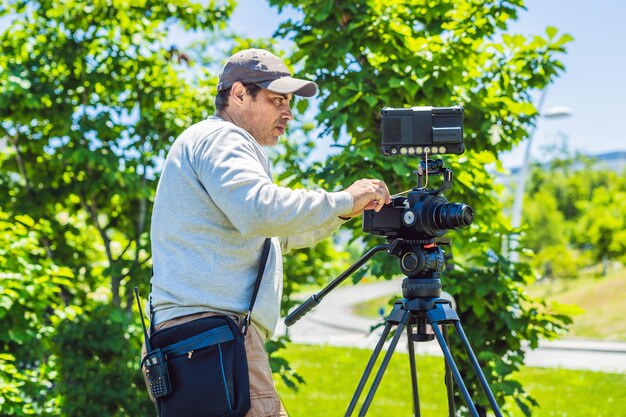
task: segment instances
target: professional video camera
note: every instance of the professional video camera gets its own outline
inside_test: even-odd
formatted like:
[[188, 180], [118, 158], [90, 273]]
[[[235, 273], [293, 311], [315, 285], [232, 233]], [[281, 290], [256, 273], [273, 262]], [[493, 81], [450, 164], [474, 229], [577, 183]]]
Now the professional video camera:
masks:
[[[398, 238], [396, 254], [400, 258], [400, 269], [410, 278], [432, 274], [438, 274], [443, 269], [444, 257], [443, 251], [437, 246], [449, 244], [449, 240], [440, 238], [450, 229], [456, 229], [469, 226], [473, 219], [473, 211], [470, 206], [460, 203], [450, 203], [439, 193], [452, 186], [452, 171], [444, 166], [443, 160], [437, 159], [428, 159], [430, 155], [436, 155], [449, 153], [460, 154], [464, 152], [463, 139], [463, 108], [459, 106], [451, 107], [415, 107], [408, 109], [383, 108], [381, 112], [382, 116], [382, 153], [387, 156], [401, 155], [422, 157], [417, 171], [418, 181], [417, 186], [408, 193], [407, 197], [397, 196], [393, 198], [391, 204], [385, 206], [378, 212], [371, 210], [363, 212], [363, 230], [368, 233], [386, 236], [390, 241]], [[443, 175], [443, 185], [437, 189], [427, 189], [428, 176]]]
[[[448, 153], [459, 154], [464, 153], [463, 138], [463, 108], [459, 106], [451, 107], [415, 107], [408, 109], [383, 108], [381, 112], [382, 116], [382, 153], [387, 156], [401, 155], [418, 156], [423, 159], [417, 172], [419, 185], [408, 194], [408, 198], [402, 197], [395, 197], [391, 204], [384, 207], [380, 212], [370, 211], [365, 212], [363, 222], [364, 231], [373, 234], [412, 239], [434, 238], [444, 235], [448, 229], [455, 229], [468, 226], [473, 221], [473, 211], [468, 205], [457, 203], [450, 203], [438, 193], [452, 186], [452, 171], [443, 167], [443, 160], [428, 160], [428, 156]], [[443, 186], [436, 190], [429, 190], [422, 186], [422, 178], [444, 174]]]

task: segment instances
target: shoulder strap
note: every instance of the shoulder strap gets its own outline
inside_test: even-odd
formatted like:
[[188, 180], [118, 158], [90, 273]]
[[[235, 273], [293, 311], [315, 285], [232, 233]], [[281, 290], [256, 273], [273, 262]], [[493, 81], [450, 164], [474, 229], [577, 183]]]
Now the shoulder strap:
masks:
[[250, 303], [248, 312], [243, 323], [242, 332], [244, 336], [247, 334], [247, 331], [251, 323], [251, 315], [252, 311], [260, 286], [261, 281], [263, 276], [268, 257], [271, 244], [271, 238], [266, 238], [264, 243], [262, 255], [259, 269], [255, 283]]

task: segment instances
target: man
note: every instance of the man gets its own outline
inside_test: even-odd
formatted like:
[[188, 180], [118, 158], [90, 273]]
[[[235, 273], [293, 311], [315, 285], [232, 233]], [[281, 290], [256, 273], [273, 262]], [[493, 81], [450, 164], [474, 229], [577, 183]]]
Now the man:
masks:
[[275, 390], [263, 342], [272, 336], [278, 319], [282, 288], [282, 253], [291, 249], [310, 246], [327, 237], [348, 219], [361, 214], [364, 209], [379, 209], [391, 200], [385, 182], [373, 179], [359, 180], [341, 192], [294, 190], [278, 186], [272, 182], [268, 157], [262, 147], [275, 145], [293, 117], [289, 106], [293, 96], [312, 97], [317, 91], [316, 83], [293, 78], [284, 62], [266, 50], [248, 49], [233, 55], [226, 63], [220, 75], [216, 100], [216, 115], [185, 130], [174, 142], [166, 160], [155, 198], [151, 230], [154, 272], [151, 296], [155, 328], [160, 329], [216, 313], [230, 315], [240, 320], [247, 311], [258, 269], [263, 241], [272, 237], [271, 249], [252, 316], [252, 324], [245, 341], [249, 364], [251, 404], [247, 417], [286, 415]]

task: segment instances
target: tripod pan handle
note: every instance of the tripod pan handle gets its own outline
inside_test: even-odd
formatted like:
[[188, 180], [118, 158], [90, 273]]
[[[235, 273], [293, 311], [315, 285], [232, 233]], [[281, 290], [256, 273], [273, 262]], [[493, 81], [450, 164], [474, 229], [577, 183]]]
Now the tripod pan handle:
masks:
[[319, 304], [321, 300], [317, 301], [316, 296], [317, 295], [313, 295], [303, 303], [299, 306], [285, 318], [285, 322], [286, 326], [290, 326], [300, 319], [306, 314], [313, 308]]

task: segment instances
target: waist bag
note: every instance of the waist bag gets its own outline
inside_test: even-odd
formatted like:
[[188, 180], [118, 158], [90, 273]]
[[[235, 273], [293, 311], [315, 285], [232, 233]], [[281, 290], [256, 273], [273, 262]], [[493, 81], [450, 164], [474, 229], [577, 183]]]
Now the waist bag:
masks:
[[244, 344], [244, 337], [239, 328], [231, 318], [226, 316], [213, 316], [195, 320], [179, 325], [163, 329], [154, 333], [151, 338], [153, 348], [161, 350], [166, 360], [171, 394], [156, 398], [160, 417], [218, 417], [243, 417], [250, 407], [249, 385], [247, 359]]
[[225, 315], [210, 316], [156, 331], [149, 338], [144, 323], [144, 332], [147, 354], [142, 360], [142, 368], [150, 391], [156, 402], [160, 417], [244, 417], [250, 407], [250, 399], [248, 367], [244, 343], [246, 334], [251, 322], [251, 315], [265, 267], [271, 242], [268, 237], [265, 242], [259, 270], [253, 291], [248, 312], [241, 328], [229, 317]]

